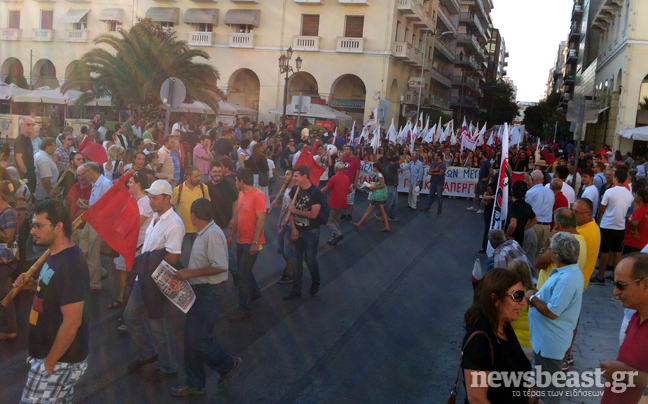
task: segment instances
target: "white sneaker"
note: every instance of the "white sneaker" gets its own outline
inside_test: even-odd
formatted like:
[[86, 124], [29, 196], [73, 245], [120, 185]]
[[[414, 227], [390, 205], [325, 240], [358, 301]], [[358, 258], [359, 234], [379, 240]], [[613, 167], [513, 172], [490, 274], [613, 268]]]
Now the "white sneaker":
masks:
[[472, 207], [468, 207], [466, 210], [470, 211], [474, 211], [472, 212], [476, 211], [476, 209]]
[[485, 212], [481, 209], [480, 209], [475, 213], [480, 214]]

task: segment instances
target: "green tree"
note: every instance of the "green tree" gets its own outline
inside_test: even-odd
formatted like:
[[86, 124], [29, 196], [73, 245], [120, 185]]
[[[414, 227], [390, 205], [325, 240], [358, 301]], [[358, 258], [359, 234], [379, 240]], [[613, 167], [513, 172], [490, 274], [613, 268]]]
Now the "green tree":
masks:
[[518, 109], [517, 105], [514, 101], [514, 88], [507, 82], [490, 79], [482, 86], [482, 91], [483, 95], [481, 98], [479, 121], [483, 122], [487, 122], [489, 126], [498, 125], [505, 123], [512, 123], [518, 113]]
[[201, 59], [205, 61], [210, 60], [207, 52], [189, 47], [186, 41], [177, 39], [175, 32], [168, 32], [155, 25], [149, 19], [142, 19], [130, 29], [121, 31], [117, 34], [101, 34], [93, 41], [97, 46], [86, 53], [63, 85], [62, 91], [75, 88], [92, 89], [78, 99], [77, 105], [82, 106], [96, 98], [110, 96], [114, 109], [133, 109], [146, 119], [157, 118], [160, 114], [161, 101], [159, 91], [162, 84], [168, 77], [175, 77], [183, 81], [187, 91], [185, 102], [202, 101], [217, 113], [219, 99], [225, 96], [217, 87], [218, 70], [210, 64], [196, 61]]
[[524, 124], [527, 131], [531, 134], [545, 140], [549, 139], [552, 140], [554, 135], [555, 123], [558, 122], [558, 127], [556, 139], [560, 140], [573, 137], [569, 131], [570, 127], [570, 123], [566, 119], [565, 111], [558, 107], [562, 94], [560, 93], [554, 93], [545, 100], [541, 101], [537, 105], [529, 107], [525, 110], [525, 115], [522, 124]]

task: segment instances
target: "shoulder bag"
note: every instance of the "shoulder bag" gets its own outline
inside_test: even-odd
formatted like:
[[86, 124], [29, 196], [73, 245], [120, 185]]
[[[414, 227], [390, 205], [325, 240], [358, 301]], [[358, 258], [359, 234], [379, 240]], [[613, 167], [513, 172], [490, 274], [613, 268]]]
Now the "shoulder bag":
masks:
[[460, 354], [460, 363], [454, 385], [449, 398], [447, 402], [449, 404], [456, 404], [457, 386], [462, 372], [463, 360], [463, 353], [469, 341], [475, 336], [480, 334], [484, 334], [487, 338], [489, 342], [490, 349], [491, 355], [491, 364], [494, 365], [494, 349], [490, 338], [486, 332], [479, 330], [481, 331], [476, 331], [469, 336], [464, 345]]

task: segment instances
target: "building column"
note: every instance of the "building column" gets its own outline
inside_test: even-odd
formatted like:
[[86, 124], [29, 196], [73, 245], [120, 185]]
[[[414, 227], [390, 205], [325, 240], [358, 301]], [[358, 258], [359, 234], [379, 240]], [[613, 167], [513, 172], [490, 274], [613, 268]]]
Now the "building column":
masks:
[[619, 110], [619, 105], [620, 95], [619, 91], [614, 91], [612, 94], [612, 98], [609, 111], [608, 118], [607, 132], [605, 136], [605, 143], [611, 145], [614, 150], [618, 150], [620, 145], [620, 137], [616, 135], [617, 122]]

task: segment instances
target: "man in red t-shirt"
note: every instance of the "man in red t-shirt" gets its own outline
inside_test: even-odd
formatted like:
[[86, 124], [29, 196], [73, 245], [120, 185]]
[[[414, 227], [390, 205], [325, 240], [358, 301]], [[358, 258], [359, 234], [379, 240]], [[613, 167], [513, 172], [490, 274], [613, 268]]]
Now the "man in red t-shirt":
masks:
[[[78, 182], [74, 184], [65, 198], [65, 202], [70, 211], [70, 217], [74, 220], [86, 210], [82, 210], [78, 203], [81, 200], [86, 206], [89, 201], [92, 189], [92, 183], [85, 175], [86, 169], [83, 165], [76, 169]], [[78, 229], [72, 233], [72, 240], [78, 244], [80, 234], [83, 229]]]
[[234, 236], [238, 231], [238, 241], [236, 251], [236, 255], [238, 266], [238, 278], [239, 300], [239, 313], [229, 318], [230, 322], [236, 323], [248, 320], [251, 316], [251, 302], [261, 297], [261, 291], [252, 271], [259, 252], [265, 243], [264, 230], [266, 215], [266, 198], [265, 194], [253, 186], [254, 180], [252, 171], [248, 168], [240, 168], [236, 174], [236, 186], [239, 192], [237, 217], [232, 220], [234, 225], [228, 237], [228, 248], [232, 246]]
[[635, 208], [632, 215], [628, 220], [625, 231], [625, 237], [623, 250], [623, 254], [641, 251], [648, 243], [648, 192], [641, 189], [637, 191], [635, 198]]
[[605, 389], [601, 404], [635, 404], [641, 399], [642, 391], [648, 384], [648, 320], [648, 254], [640, 253], [623, 258], [617, 265], [614, 272], [614, 279], [615, 283], [614, 294], [622, 303], [625, 308], [636, 310], [629, 322], [625, 335], [625, 339], [620, 348], [616, 361], [603, 362], [600, 366], [609, 385]]
[[347, 207], [347, 196], [351, 191], [351, 182], [345, 173], [345, 164], [342, 162], [336, 162], [335, 167], [336, 174], [329, 179], [327, 184], [322, 190], [322, 192], [330, 191], [329, 210], [329, 216], [327, 224], [328, 228], [333, 232], [332, 236], [326, 243], [336, 246], [344, 237], [339, 227], [339, 222]]
[[345, 148], [345, 154], [342, 161], [345, 165], [344, 173], [350, 181], [352, 188], [347, 197], [347, 202], [348, 214], [342, 216], [342, 218], [350, 220], [352, 219], [352, 214], [354, 206], [354, 198], [358, 183], [359, 174], [361, 169], [361, 163], [359, 158], [354, 155], [354, 150], [352, 146], [348, 145]]
[[[550, 184], [550, 189], [554, 194], [555, 198], [553, 208], [553, 212], [560, 208], [569, 208], [569, 204], [566, 198], [562, 192], [563, 181], [557, 178], [553, 178]], [[551, 230], [554, 226], [553, 218], [553, 214], [552, 216]]]

